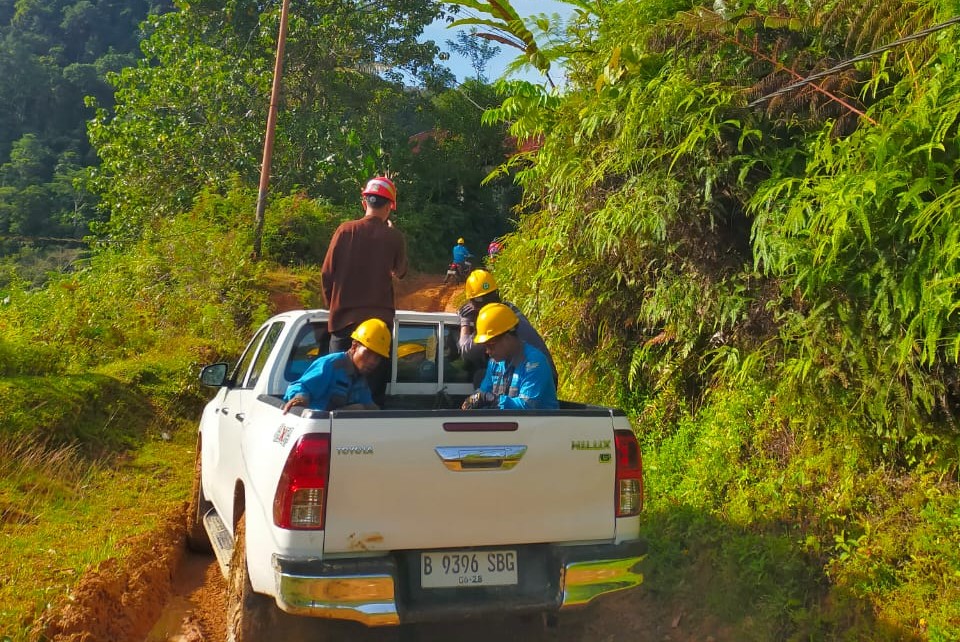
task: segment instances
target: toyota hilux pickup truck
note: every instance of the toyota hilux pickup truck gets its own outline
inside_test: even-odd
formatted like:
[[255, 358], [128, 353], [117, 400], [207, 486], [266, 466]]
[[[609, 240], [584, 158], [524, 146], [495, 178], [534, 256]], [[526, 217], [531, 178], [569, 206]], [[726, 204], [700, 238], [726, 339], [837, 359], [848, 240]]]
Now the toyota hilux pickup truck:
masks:
[[212, 550], [227, 581], [227, 639], [239, 642], [270, 639], [270, 619], [280, 610], [299, 616], [356, 621], [374, 627], [507, 614], [542, 614], [547, 618], [584, 605], [600, 595], [637, 586], [643, 581], [636, 567], [646, 552], [639, 533], [643, 494], [642, 465], [638, 441], [625, 414], [612, 408], [561, 401], [559, 410], [460, 410], [460, 402], [473, 391], [472, 380], [457, 352], [459, 325], [456, 314], [398, 311], [393, 326], [391, 376], [383, 409], [319, 411], [296, 407], [283, 414], [282, 394], [327, 347], [326, 310], [298, 310], [275, 315], [259, 328], [234, 366], [219, 362], [202, 368], [200, 382], [219, 389], [202, 412], [188, 522], [188, 545], [194, 550]]

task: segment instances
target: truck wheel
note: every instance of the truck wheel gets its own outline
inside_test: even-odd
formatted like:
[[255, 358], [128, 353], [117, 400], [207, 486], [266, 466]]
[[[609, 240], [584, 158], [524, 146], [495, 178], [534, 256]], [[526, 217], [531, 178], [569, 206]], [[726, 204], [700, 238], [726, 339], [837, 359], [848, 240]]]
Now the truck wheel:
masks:
[[212, 504], [203, 498], [201, 478], [201, 463], [200, 444], [198, 439], [198, 445], [195, 462], [194, 475], [189, 505], [187, 511], [187, 522], [186, 537], [187, 547], [192, 551], [200, 553], [210, 553], [212, 549], [209, 537], [203, 524], [203, 516], [212, 508]]
[[268, 598], [253, 591], [249, 578], [245, 548], [245, 517], [241, 517], [234, 534], [234, 549], [230, 564], [227, 592], [227, 633], [226, 638], [227, 642], [265, 642], [271, 639], [272, 621], [276, 611]]

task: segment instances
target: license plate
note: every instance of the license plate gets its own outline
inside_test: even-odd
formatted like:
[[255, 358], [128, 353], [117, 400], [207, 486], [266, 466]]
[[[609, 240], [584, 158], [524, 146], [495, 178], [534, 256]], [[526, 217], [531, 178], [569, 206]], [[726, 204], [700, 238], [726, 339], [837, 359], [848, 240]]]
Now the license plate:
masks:
[[437, 588], [516, 585], [518, 582], [516, 550], [471, 551], [434, 552], [425, 552], [421, 554], [421, 587], [426, 588]]

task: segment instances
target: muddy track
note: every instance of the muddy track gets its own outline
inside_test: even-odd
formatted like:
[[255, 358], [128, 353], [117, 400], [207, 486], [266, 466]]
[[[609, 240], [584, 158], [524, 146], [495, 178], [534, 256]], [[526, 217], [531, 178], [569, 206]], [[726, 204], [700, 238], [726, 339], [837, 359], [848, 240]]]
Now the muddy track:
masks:
[[[213, 555], [197, 555], [185, 550], [186, 503], [166, 518], [160, 528], [131, 542], [132, 553], [122, 561], [109, 559], [83, 577], [67, 603], [54, 609], [33, 631], [33, 639], [60, 642], [221, 642], [225, 631], [225, 582]], [[619, 642], [714, 640], [699, 627], [687, 631], [681, 613], [667, 613], [649, 600], [642, 589], [610, 596], [587, 609], [561, 618], [559, 628], [544, 631], [539, 621], [532, 618], [490, 618], [435, 625], [421, 625], [403, 633], [422, 642], [532, 640]], [[292, 642], [300, 640], [373, 641], [397, 640], [401, 633], [396, 629], [371, 629], [349, 622], [331, 622], [281, 616], [274, 640]], [[439, 275], [414, 275], [397, 286], [397, 308], [433, 311], [454, 310], [462, 286], [444, 285]], [[282, 297], [274, 300], [278, 308], [283, 308]]]

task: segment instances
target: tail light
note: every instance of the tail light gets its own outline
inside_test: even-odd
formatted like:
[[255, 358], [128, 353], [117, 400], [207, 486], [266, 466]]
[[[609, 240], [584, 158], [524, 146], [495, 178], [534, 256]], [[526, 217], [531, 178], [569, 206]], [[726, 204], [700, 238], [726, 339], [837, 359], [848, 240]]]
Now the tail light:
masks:
[[295, 444], [290, 452], [279, 481], [273, 504], [274, 523], [281, 528], [296, 530], [322, 530], [324, 525], [325, 504], [330, 460], [330, 434], [308, 434], [301, 437]]
[[615, 430], [616, 461], [616, 476], [615, 499], [616, 517], [625, 517], [637, 515], [641, 512], [643, 501], [642, 461], [640, 449], [636, 436], [629, 430]]

